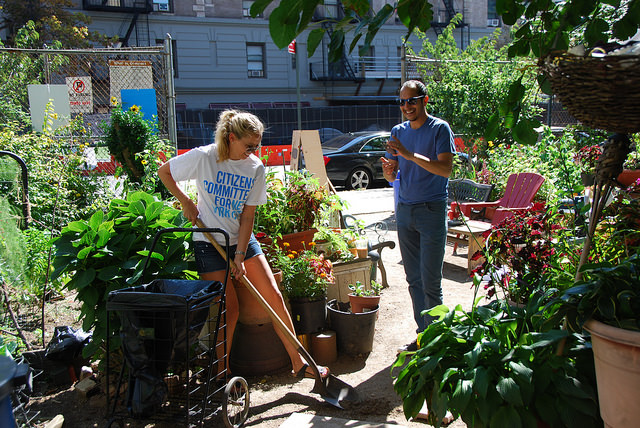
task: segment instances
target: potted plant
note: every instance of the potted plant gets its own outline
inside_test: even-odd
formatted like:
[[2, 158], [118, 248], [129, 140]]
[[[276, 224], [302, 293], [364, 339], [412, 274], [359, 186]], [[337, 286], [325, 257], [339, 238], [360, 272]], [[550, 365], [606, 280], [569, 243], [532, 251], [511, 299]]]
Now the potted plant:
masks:
[[[438, 427], [448, 409], [454, 417], [461, 417], [467, 426], [499, 428], [503, 427], [570, 426], [596, 427], [603, 426], [597, 411], [596, 393], [593, 380], [593, 361], [590, 348], [586, 346], [583, 336], [560, 328], [561, 320], [557, 306], [546, 306], [554, 292], [550, 290], [545, 292], [538, 291], [529, 296], [527, 306], [513, 307], [503, 300], [494, 300], [485, 305], [474, 304], [470, 311], [464, 311], [459, 304], [452, 312], [443, 305], [430, 310], [430, 314], [440, 318], [418, 335], [418, 351], [401, 353], [392, 367], [395, 372], [394, 390], [402, 397], [405, 416], [409, 418], [416, 416], [426, 401], [429, 411], [428, 422]], [[562, 340], [567, 343], [562, 352], [558, 353], [558, 345]]]
[[257, 206], [254, 225], [254, 233], [266, 243], [275, 239], [278, 243], [289, 242], [292, 250], [303, 250], [308, 243], [312, 241], [319, 225], [328, 223], [330, 216], [343, 208], [342, 201], [338, 195], [329, 195], [327, 190], [320, 186], [318, 181], [309, 171], [285, 171], [284, 179], [278, 178], [275, 171], [271, 171], [266, 174], [268, 203]]
[[313, 239], [316, 245], [315, 248], [316, 252], [320, 253], [324, 253], [324, 257], [330, 260], [334, 263], [343, 262], [347, 262], [353, 260], [355, 257], [350, 250], [349, 244], [351, 237], [348, 230], [319, 225]]
[[[623, 165], [623, 169], [622, 173], [618, 177], [618, 182], [624, 186], [628, 186], [637, 181], [640, 177], [640, 155], [636, 149], [631, 152], [627, 157]], [[637, 149], [638, 138], [640, 140], [640, 135], [636, 135], [636, 141], [633, 143]]]
[[599, 396], [599, 408], [607, 427], [624, 427], [632, 425], [640, 418], [640, 410], [636, 404], [637, 398], [640, 394], [640, 258], [637, 252], [617, 264], [606, 262], [584, 266], [584, 272], [587, 279], [579, 282], [564, 295], [568, 327], [574, 331], [581, 331], [583, 326], [591, 335]]
[[[288, 301], [293, 322], [297, 334], [314, 333], [324, 328], [326, 316], [326, 302], [327, 288], [334, 282], [332, 263], [321, 254], [317, 254], [313, 249], [305, 249], [301, 251], [292, 250], [290, 243], [284, 242], [281, 247], [274, 245], [269, 252], [273, 267], [282, 271], [281, 290]], [[313, 248], [313, 242], [309, 246]]]
[[599, 158], [602, 154], [602, 146], [595, 144], [580, 148], [574, 155], [574, 160], [580, 168], [582, 182], [584, 186], [590, 186], [594, 185], [596, 165]]
[[380, 292], [382, 288], [382, 285], [374, 280], [371, 280], [371, 285], [369, 289], [366, 289], [363, 283], [358, 281], [354, 284], [349, 284], [349, 288], [352, 292], [348, 295], [352, 313], [359, 313], [372, 310], [378, 307], [380, 299]]

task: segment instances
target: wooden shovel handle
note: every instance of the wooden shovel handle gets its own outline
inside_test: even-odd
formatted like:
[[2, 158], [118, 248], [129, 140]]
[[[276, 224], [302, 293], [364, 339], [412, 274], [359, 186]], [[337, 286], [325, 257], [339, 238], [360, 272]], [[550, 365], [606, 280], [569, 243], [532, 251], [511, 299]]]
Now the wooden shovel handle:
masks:
[[[317, 365], [308, 352], [299, 341], [269, 304], [244, 274], [240, 279], [241, 281], [258, 301], [263, 308], [268, 314], [278, 329], [285, 334], [290, 343], [294, 345], [299, 353], [303, 356], [312, 369], [317, 380], [321, 380], [321, 376]], [[232, 269], [236, 266], [233, 260], [228, 257], [225, 251], [215, 239], [211, 233], [207, 232], [202, 232], [205, 236], [221, 255], [225, 260], [229, 262]], [[196, 219], [196, 226], [202, 228], [207, 228], [200, 219]]]

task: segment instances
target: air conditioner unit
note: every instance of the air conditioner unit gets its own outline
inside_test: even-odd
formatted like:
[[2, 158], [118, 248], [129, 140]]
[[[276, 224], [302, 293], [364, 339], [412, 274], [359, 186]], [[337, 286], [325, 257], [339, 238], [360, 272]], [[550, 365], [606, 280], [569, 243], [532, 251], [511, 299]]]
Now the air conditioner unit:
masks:
[[263, 77], [263, 70], [249, 70], [248, 72], [248, 76], [251, 77]]
[[499, 19], [488, 19], [487, 24], [487, 26], [492, 27], [497, 27], [501, 24], [500, 23]]

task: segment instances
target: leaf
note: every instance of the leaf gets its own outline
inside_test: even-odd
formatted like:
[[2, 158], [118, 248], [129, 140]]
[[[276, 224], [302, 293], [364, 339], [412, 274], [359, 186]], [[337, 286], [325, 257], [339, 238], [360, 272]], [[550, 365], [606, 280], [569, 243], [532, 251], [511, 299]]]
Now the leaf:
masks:
[[265, 9], [269, 4], [273, 2], [273, 0], [255, 0], [251, 6], [250, 10], [250, 14], [252, 18], [256, 18], [259, 15], [263, 13]]
[[129, 205], [130, 212], [137, 216], [141, 216], [145, 214], [145, 206], [143, 202], [139, 200], [136, 200]]
[[89, 228], [88, 224], [84, 221], [73, 221], [61, 230], [63, 234], [68, 231], [75, 232], [83, 232]]
[[92, 230], [97, 231], [99, 227], [103, 222], [104, 215], [102, 211], [103, 210], [97, 210], [91, 217], [89, 221], [89, 226]]
[[587, 45], [592, 46], [599, 41], [608, 40], [607, 32], [609, 31], [609, 24], [604, 19], [600, 18], [596, 18], [589, 22], [585, 30], [584, 35]]
[[78, 252], [77, 257], [79, 260], [83, 260], [87, 258], [91, 253], [94, 249], [94, 247], [90, 246], [88, 246], [83, 248]]
[[271, 12], [269, 19], [269, 29], [271, 37], [276, 46], [281, 49], [285, 47], [296, 37], [297, 33], [299, 18], [301, 11], [301, 5], [294, 1], [284, 0]]
[[481, 367], [474, 368], [473, 388], [479, 396], [481, 398], [486, 398], [487, 391], [489, 384], [489, 373], [487, 368]]
[[111, 266], [107, 266], [99, 270], [97, 274], [97, 277], [99, 280], [107, 282], [113, 280], [113, 279], [122, 277], [121, 270], [118, 266], [112, 265]]
[[472, 396], [472, 381], [465, 379], [460, 379], [451, 397], [450, 402], [453, 408], [455, 408], [457, 412], [461, 413], [465, 412], [470, 401]]
[[78, 292], [78, 299], [82, 301], [86, 305], [90, 307], [95, 308], [98, 302], [99, 297], [99, 293], [97, 292], [96, 288], [92, 287], [85, 287]]
[[513, 136], [516, 141], [522, 144], [529, 145], [535, 144], [538, 140], [538, 132], [534, 129], [540, 127], [540, 122], [536, 120], [532, 119], [520, 119], [513, 128]]
[[369, 10], [370, 6], [369, 0], [343, 0], [342, 3], [345, 9], [350, 9], [357, 13], [358, 15], [363, 16], [367, 14]]
[[490, 424], [489, 424], [491, 428], [520, 428], [522, 427], [519, 415], [517, 411], [512, 407], [505, 406], [501, 406], [495, 412], [491, 418]]
[[72, 282], [72, 288], [80, 290], [91, 284], [95, 278], [96, 272], [94, 268], [86, 268], [88, 269], [78, 271], [74, 276], [72, 280], [68, 284], [69, 287]]
[[163, 202], [156, 201], [148, 205], [146, 209], [144, 214], [147, 220], [148, 221], [152, 221], [159, 217], [163, 210], [164, 210], [165, 206]]
[[509, 378], [502, 377], [498, 382], [496, 389], [502, 398], [502, 399], [511, 404], [521, 406], [523, 405], [519, 387], [513, 379]]
[[329, 61], [333, 63], [339, 62], [342, 58], [344, 54], [344, 42], [345, 36], [343, 31], [339, 30], [334, 30], [331, 35], [331, 39], [329, 45]]
[[314, 54], [318, 46], [322, 40], [326, 31], [324, 28], [318, 28], [311, 31], [310, 32], [307, 38], [307, 54], [309, 58]]

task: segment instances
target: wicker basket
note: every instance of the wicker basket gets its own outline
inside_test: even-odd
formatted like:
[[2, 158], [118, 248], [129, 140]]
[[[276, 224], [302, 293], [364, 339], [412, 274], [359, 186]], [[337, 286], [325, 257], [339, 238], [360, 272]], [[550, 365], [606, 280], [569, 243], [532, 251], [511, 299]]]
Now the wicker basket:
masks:
[[553, 90], [563, 105], [574, 117], [587, 126], [621, 133], [632, 133], [640, 131], [640, 56], [626, 56], [582, 57], [564, 53], [559, 55], [550, 55], [542, 61], [540, 67], [549, 79]]

